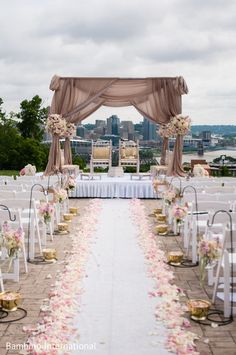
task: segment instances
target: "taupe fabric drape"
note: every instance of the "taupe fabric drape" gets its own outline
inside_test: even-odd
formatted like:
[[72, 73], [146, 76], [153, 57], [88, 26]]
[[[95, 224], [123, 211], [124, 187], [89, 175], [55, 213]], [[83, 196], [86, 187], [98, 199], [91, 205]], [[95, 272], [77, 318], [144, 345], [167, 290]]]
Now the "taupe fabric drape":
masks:
[[[188, 90], [186, 83], [182, 77], [155, 78], [133, 79], [107, 78], [79, 78], [54, 76], [51, 81], [50, 88], [54, 93], [50, 110], [50, 113], [54, 113], [61, 114], [68, 122], [77, 123], [83, 120], [103, 105], [114, 107], [128, 106], [132, 105], [144, 116], [157, 123], [161, 124], [169, 122], [170, 117], [181, 113], [181, 95], [187, 94]], [[48, 163], [46, 171], [50, 171], [53, 167]], [[50, 151], [50, 154], [57, 154], [57, 152]]]
[[48, 163], [44, 174], [47, 175], [51, 175], [55, 173], [61, 172], [61, 160], [60, 147], [59, 136], [57, 135], [53, 135], [52, 143], [50, 148], [49, 155]]
[[185, 176], [185, 173], [182, 167], [182, 158], [183, 140], [183, 136], [181, 135], [177, 135], [174, 148], [173, 154], [170, 165], [169, 164], [167, 175], [170, 176]]
[[166, 165], [166, 151], [168, 150], [169, 142], [169, 138], [167, 137], [163, 137], [162, 148], [161, 155], [160, 164], [162, 165]]
[[72, 154], [70, 144], [70, 140], [67, 136], [65, 139], [64, 148], [64, 153], [65, 165], [71, 165], [72, 163]]

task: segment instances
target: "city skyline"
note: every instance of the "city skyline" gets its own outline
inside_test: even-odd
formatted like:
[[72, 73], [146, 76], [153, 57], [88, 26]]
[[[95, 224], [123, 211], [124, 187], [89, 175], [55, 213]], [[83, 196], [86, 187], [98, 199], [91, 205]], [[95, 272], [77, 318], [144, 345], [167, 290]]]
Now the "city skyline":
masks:
[[[115, 0], [111, 2], [107, 0], [90, 0], [79, 2], [75, 0], [59, 0], [56, 5], [52, 2], [45, 0], [38, 2], [12, 0], [11, 2], [3, 2], [0, 15], [1, 36], [0, 53], [0, 96], [3, 100], [5, 111], [17, 111], [22, 100], [31, 98], [37, 94], [42, 97], [45, 107], [51, 104], [52, 93], [49, 89], [50, 80], [55, 73], [62, 76], [130, 77], [184, 76], [189, 88], [189, 94], [183, 96], [183, 114], [191, 116], [193, 124], [219, 124], [223, 121], [228, 124], [232, 124], [236, 121], [235, 110], [236, 84], [233, 75], [236, 71], [236, 2], [232, 0], [225, 1], [221, 0], [172, 0], [165, 2], [138, 0]], [[94, 117], [104, 119], [113, 114], [121, 116], [118, 109], [103, 107], [85, 121], [93, 121]], [[126, 120], [139, 121], [139, 114], [132, 108], [124, 107], [123, 112]]]

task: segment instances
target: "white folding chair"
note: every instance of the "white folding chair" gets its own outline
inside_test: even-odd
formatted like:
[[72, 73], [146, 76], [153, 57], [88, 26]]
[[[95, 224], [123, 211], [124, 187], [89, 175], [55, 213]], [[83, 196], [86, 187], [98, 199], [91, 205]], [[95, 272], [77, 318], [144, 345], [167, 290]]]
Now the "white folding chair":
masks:
[[188, 237], [187, 244], [187, 255], [191, 245], [192, 261], [194, 263], [196, 263], [198, 259], [197, 252], [197, 248], [198, 232], [203, 234], [206, 228], [208, 219], [208, 213], [216, 211], [220, 209], [228, 211], [230, 210], [230, 203], [226, 202], [214, 201], [198, 201], [198, 211], [196, 211], [195, 200], [192, 205], [190, 213], [186, 219], [187, 220], [186, 224], [190, 227], [187, 233]]
[[[234, 223], [232, 229], [233, 239], [233, 243], [232, 247], [234, 252], [231, 252], [231, 238], [230, 234], [229, 223], [227, 223], [227, 227], [223, 231], [221, 240], [222, 244], [222, 251], [219, 260], [217, 264], [215, 276], [213, 276], [214, 284], [213, 294], [212, 299], [212, 303], [215, 303], [216, 297], [220, 299], [224, 302], [224, 316], [229, 317], [231, 310], [231, 300], [236, 303], [236, 293], [232, 293], [234, 285], [236, 282], [236, 278], [231, 273], [231, 268], [233, 263], [235, 272], [236, 262], [236, 251], [235, 253], [236, 245], [236, 237], [235, 239], [236, 231], [236, 226]], [[236, 222], [236, 216], [235, 212], [232, 218]], [[236, 313], [236, 308], [234, 305], [233, 309], [233, 313]], [[220, 276], [220, 272], [224, 272], [222, 276]], [[224, 213], [224, 218], [228, 220]], [[220, 214], [215, 217], [220, 217]]]
[[21, 213], [21, 221], [23, 228], [26, 233], [28, 233], [28, 229], [29, 219], [28, 217], [30, 212], [30, 221], [29, 242], [30, 242], [29, 249], [29, 253], [30, 259], [34, 259], [35, 255], [35, 242], [36, 244], [35, 235], [35, 230], [36, 232], [38, 245], [40, 254], [42, 254], [42, 244], [40, 232], [38, 224], [36, 203], [34, 199], [32, 201], [32, 205], [31, 212], [29, 210], [29, 200], [25, 199], [11, 199], [6, 200], [0, 200], [0, 203], [5, 205], [10, 209], [20, 209]]
[[15, 183], [13, 184], [9, 184], [0, 186], [0, 192], [5, 191], [23, 191], [23, 186], [24, 185]]
[[[21, 210], [18, 208], [12, 208], [14, 209], [9, 208], [12, 216], [14, 216], [15, 220], [16, 221], [9, 221], [9, 218], [8, 211], [1, 209], [0, 210], [0, 220], [1, 222], [6, 221], [16, 229], [19, 227], [23, 229], [23, 225], [21, 215]], [[24, 265], [25, 272], [28, 273], [28, 268], [26, 256], [25, 243], [25, 239], [23, 234], [22, 251], [22, 253]]]

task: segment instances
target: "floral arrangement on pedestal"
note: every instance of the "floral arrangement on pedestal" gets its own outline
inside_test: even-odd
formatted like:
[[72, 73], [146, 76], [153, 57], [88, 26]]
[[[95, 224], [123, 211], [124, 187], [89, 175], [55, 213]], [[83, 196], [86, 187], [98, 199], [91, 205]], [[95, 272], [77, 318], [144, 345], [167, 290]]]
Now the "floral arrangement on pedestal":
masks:
[[201, 239], [198, 244], [199, 265], [200, 267], [200, 281], [201, 285], [202, 285], [205, 279], [206, 273], [206, 268], [208, 267], [212, 267], [217, 260], [219, 260], [222, 248], [222, 245], [218, 237], [214, 237], [213, 239], [209, 239], [209, 240], [205, 239]]
[[190, 129], [191, 125], [191, 120], [189, 116], [183, 116], [182, 113], [171, 118], [170, 123], [173, 134], [178, 135], [186, 135]]
[[24, 167], [24, 168], [20, 170], [19, 175], [22, 176], [35, 176], [36, 172], [36, 167], [34, 165], [28, 164]]
[[2, 229], [0, 233], [0, 251], [2, 247], [3, 248], [6, 248], [9, 259], [10, 257], [9, 269], [10, 269], [12, 262], [12, 260], [18, 256], [18, 252], [20, 251], [22, 246], [24, 233], [22, 228], [19, 227], [17, 230], [13, 230], [9, 225], [7, 222], [3, 222]]
[[209, 177], [209, 174], [207, 170], [205, 169], [204, 168], [201, 164], [195, 164], [193, 170], [193, 175], [196, 177]]
[[53, 208], [52, 204], [45, 202], [40, 202], [39, 210], [39, 214], [43, 219], [45, 224], [49, 223], [51, 220], [52, 216], [54, 212], [54, 208]]
[[54, 196], [54, 200], [57, 202], [62, 203], [66, 200], [68, 196], [67, 191], [66, 189], [61, 188], [56, 190], [55, 189]]
[[75, 136], [76, 134], [76, 127], [74, 123], [66, 122], [65, 128], [64, 135], [65, 138], [69, 138]]
[[60, 135], [59, 136], [59, 137], [63, 137], [66, 131], [66, 122], [65, 120], [61, 115], [57, 114], [50, 114], [47, 119], [46, 128], [46, 130], [52, 134]]

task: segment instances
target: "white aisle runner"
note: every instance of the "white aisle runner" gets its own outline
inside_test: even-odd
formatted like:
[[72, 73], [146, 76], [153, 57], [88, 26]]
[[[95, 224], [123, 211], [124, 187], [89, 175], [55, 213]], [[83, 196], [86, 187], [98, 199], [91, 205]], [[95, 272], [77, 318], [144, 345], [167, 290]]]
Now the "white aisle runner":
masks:
[[[103, 206], [92, 252], [87, 267], [87, 276], [84, 281], [84, 287], [85, 291], [82, 297], [80, 312], [76, 318], [76, 325], [80, 333], [79, 344], [95, 344], [97, 350], [77, 350], [72, 354], [87, 353], [101, 355], [162, 355], [171, 354], [164, 348], [165, 336], [165, 329], [161, 326], [155, 327], [155, 320], [154, 313], [157, 300], [149, 298], [148, 291], [152, 290], [152, 281], [146, 277], [146, 273], [143, 254], [137, 243], [137, 231], [130, 218], [129, 200], [119, 200], [103, 200]], [[149, 334], [158, 331], [158, 336]]]

